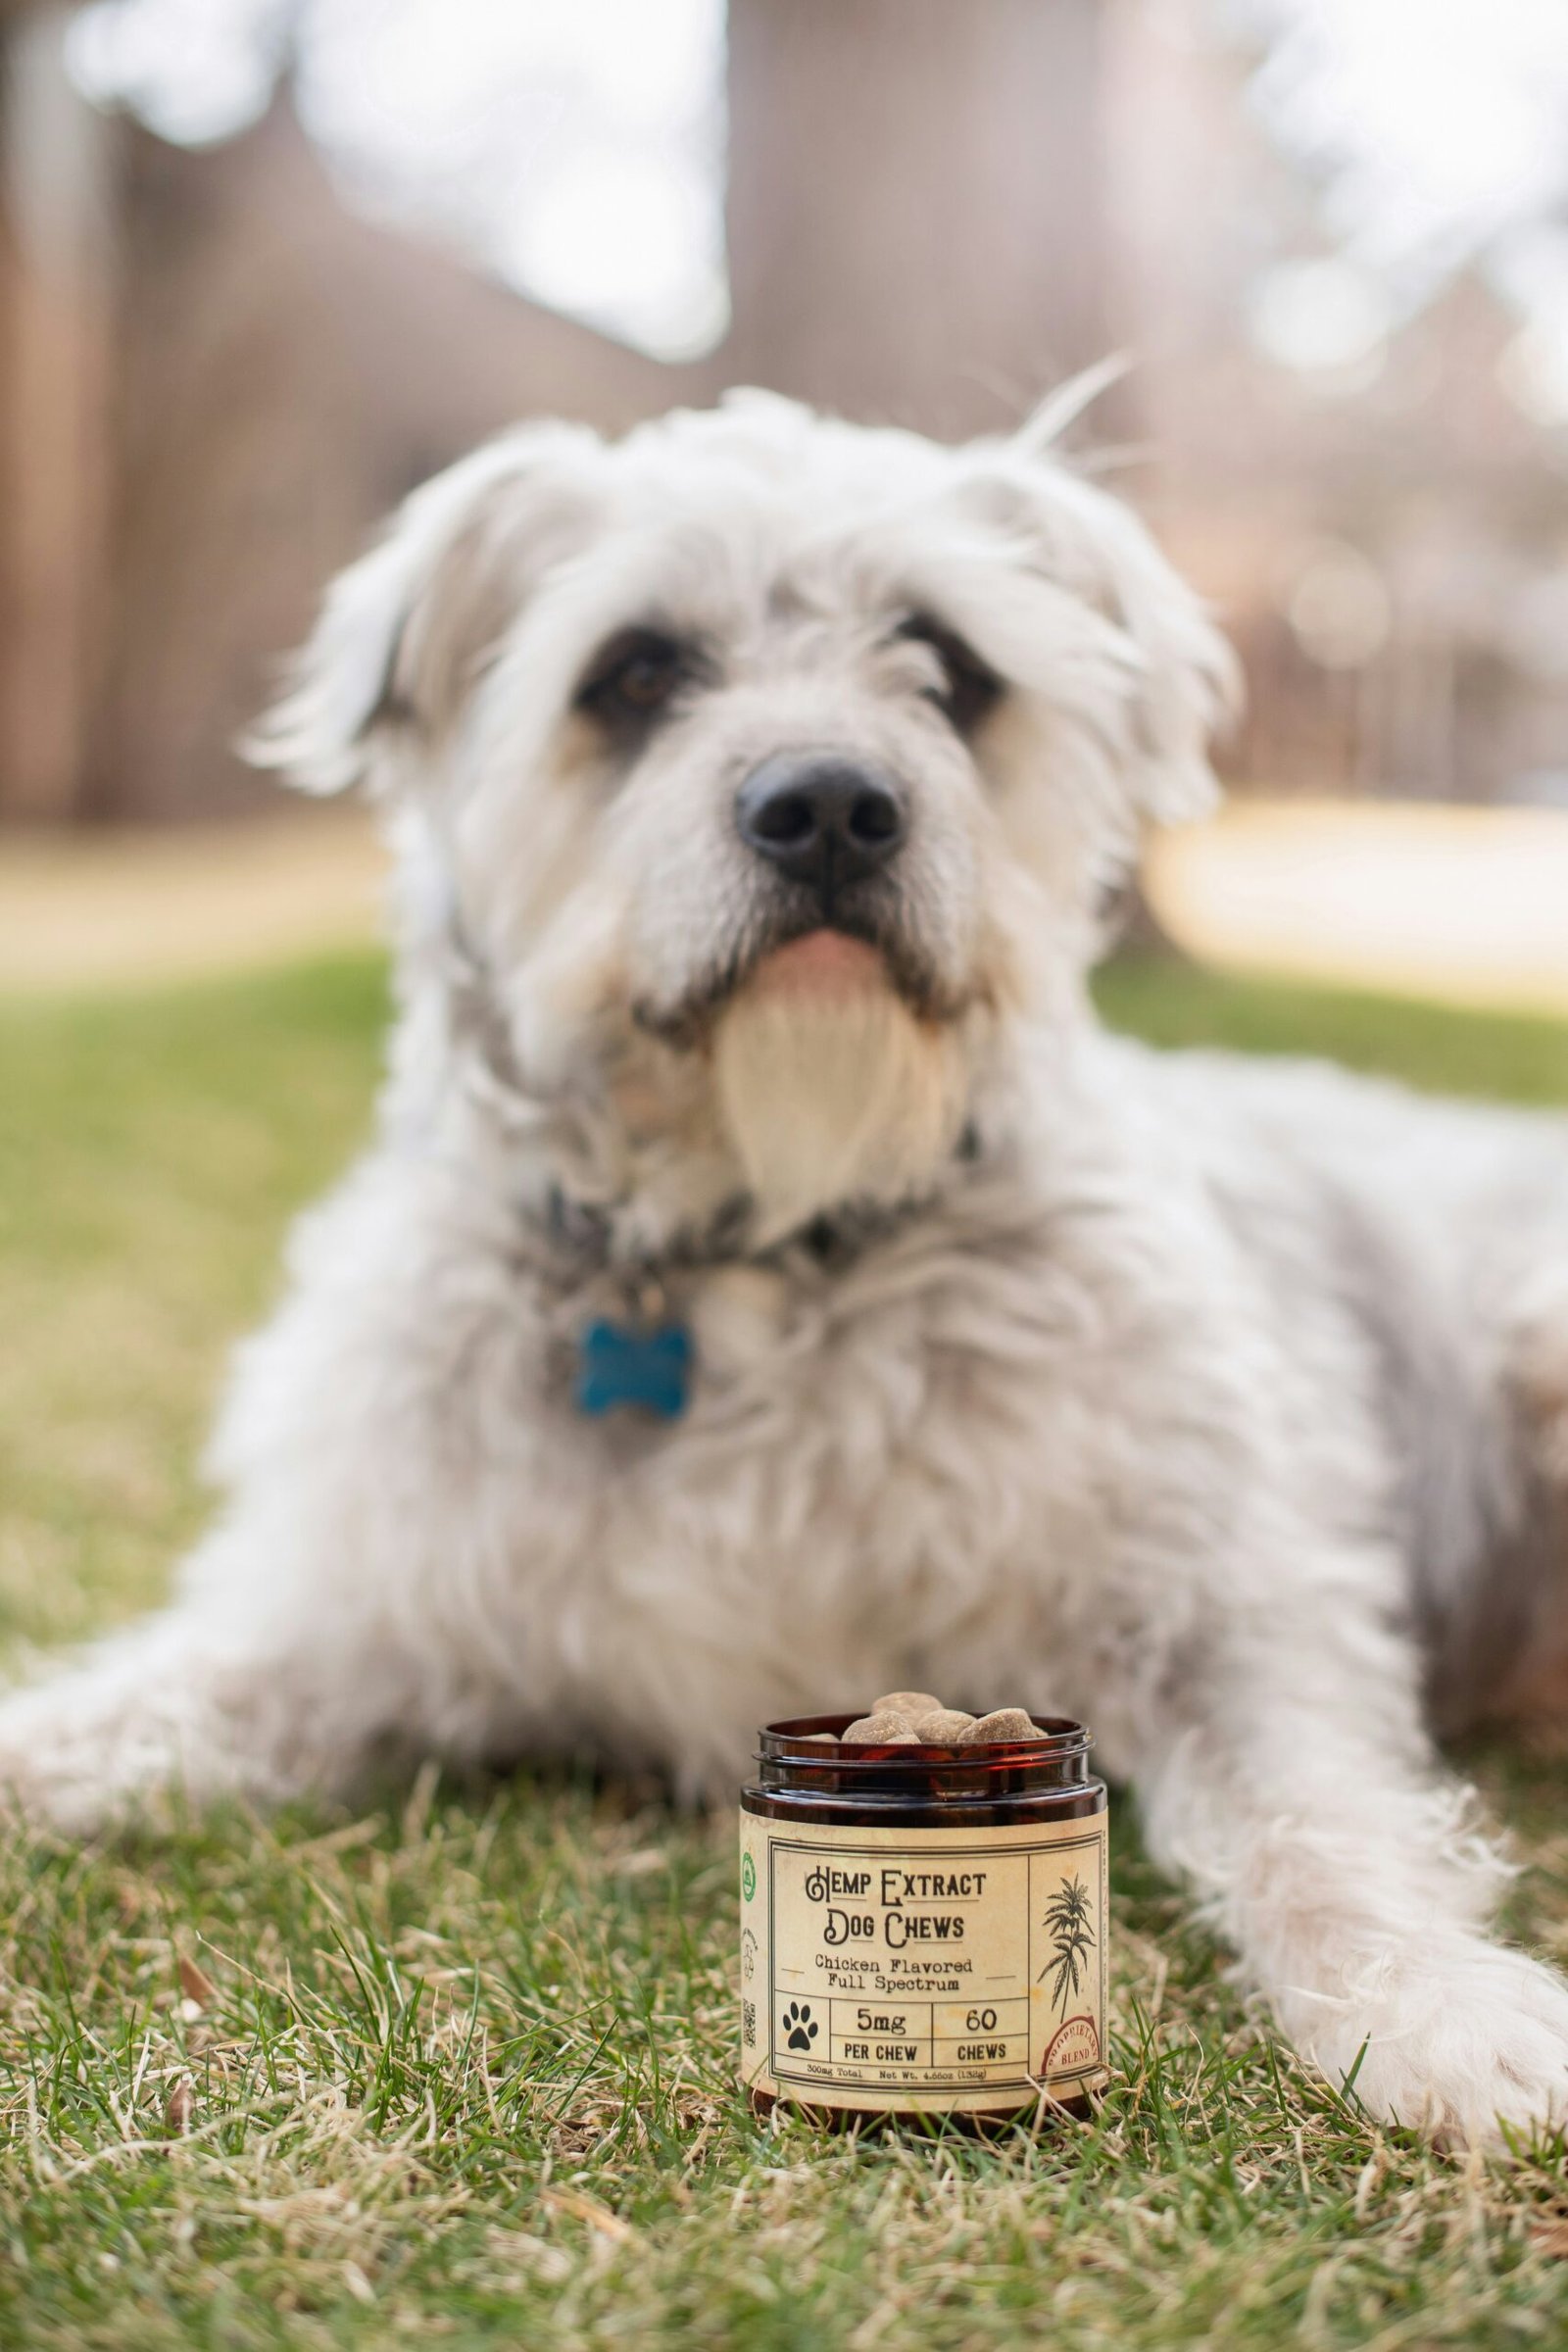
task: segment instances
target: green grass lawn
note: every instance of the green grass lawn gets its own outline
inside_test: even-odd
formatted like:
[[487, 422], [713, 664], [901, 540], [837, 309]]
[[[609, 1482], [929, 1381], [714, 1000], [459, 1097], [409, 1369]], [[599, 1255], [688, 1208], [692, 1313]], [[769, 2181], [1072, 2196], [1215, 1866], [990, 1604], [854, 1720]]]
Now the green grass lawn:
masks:
[[[425, 1777], [368, 1813], [240, 1817], [87, 1849], [17, 1835], [0, 1844], [0, 2344], [106, 2347], [386, 2344], [819, 2347], [1556, 2345], [1568, 2338], [1568, 2185], [1560, 2165], [1456, 2165], [1378, 2132], [1296, 2069], [1223, 1981], [1221, 1962], [1119, 1824], [1115, 1868], [1117, 2082], [1098, 2122], [1000, 2141], [830, 2140], [796, 2123], [758, 2127], [732, 2091], [733, 1824], [679, 1820], [646, 1792], [537, 1779], [460, 1787]], [[193, 1465], [227, 1343], [268, 1304], [287, 1214], [340, 1166], [367, 1125], [384, 1000], [377, 967], [347, 962], [143, 999], [0, 1005], [0, 1632], [13, 1645], [74, 1638], [155, 1600], [204, 1506]], [[1102, 992], [1112, 1016], [1156, 1037], [1327, 1053], [1463, 1091], [1568, 1100], [1568, 1030], [1143, 966], [1113, 972]], [[1529, 1856], [1513, 1925], [1542, 1948], [1568, 1948], [1568, 1769], [1500, 1750], [1474, 1760]]]

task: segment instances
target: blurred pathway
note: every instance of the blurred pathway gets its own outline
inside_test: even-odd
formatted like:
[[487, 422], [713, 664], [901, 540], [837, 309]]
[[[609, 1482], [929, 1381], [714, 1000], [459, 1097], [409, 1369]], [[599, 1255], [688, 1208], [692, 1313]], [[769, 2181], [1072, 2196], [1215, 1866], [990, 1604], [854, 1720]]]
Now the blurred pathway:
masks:
[[366, 813], [332, 808], [194, 828], [32, 835], [0, 833], [0, 989], [93, 989], [259, 967], [372, 940], [378, 935], [383, 857]]
[[[1154, 846], [1150, 894], [1170, 932], [1199, 957], [1240, 972], [1286, 974], [1463, 1004], [1568, 1011], [1568, 816], [1534, 810], [1482, 811], [1395, 805], [1243, 802], [1215, 823], [1170, 835]], [[0, 837], [0, 988], [16, 991], [131, 985], [252, 967], [372, 941], [378, 933], [383, 857], [366, 814], [334, 808], [191, 831]]]
[[1459, 1004], [1568, 1012], [1568, 815], [1541, 809], [1475, 809], [1416, 805], [1238, 802], [1216, 823], [1168, 835], [1157, 845], [1149, 875], [1150, 897], [1174, 937], [1200, 958], [1237, 971], [1290, 975]]

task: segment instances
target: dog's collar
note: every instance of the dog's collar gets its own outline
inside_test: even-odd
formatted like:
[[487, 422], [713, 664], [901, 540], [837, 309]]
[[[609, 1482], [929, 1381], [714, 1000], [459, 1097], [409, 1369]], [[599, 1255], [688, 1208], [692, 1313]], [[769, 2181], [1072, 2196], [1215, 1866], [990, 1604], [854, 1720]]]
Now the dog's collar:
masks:
[[[927, 1204], [917, 1198], [892, 1207], [852, 1206], [833, 1216], [819, 1214], [803, 1227], [760, 1250], [747, 1250], [738, 1234], [751, 1203], [740, 1200], [700, 1239], [682, 1238], [658, 1259], [617, 1260], [613, 1253], [613, 1220], [609, 1212], [568, 1199], [558, 1187], [552, 1192], [547, 1222], [556, 1252], [566, 1251], [556, 1263], [575, 1296], [575, 1358], [571, 1389], [578, 1411], [597, 1419], [627, 1405], [671, 1422], [686, 1412], [699, 1360], [695, 1335], [678, 1302], [695, 1278], [727, 1265], [782, 1274], [808, 1272], [827, 1277], [847, 1270], [872, 1246], [893, 1236]], [[967, 1130], [961, 1146], [965, 1156], [975, 1156], [977, 1140]]]
[[[725, 1265], [746, 1265], [776, 1272], [808, 1265], [825, 1274], [843, 1271], [870, 1247], [894, 1234], [927, 1203], [922, 1196], [895, 1204], [847, 1203], [834, 1213], [821, 1212], [761, 1248], [748, 1247], [746, 1233], [753, 1209], [750, 1195], [736, 1194], [700, 1230], [682, 1229], [660, 1251], [625, 1255], [617, 1250], [614, 1209], [571, 1197], [561, 1182], [551, 1184], [542, 1218], [525, 1208], [568, 1279], [618, 1278], [631, 1293], [656, 1300], [678, 1287], [682, 1280]], [[955, 1155], [969, 1160], [978, 1155], [978, 1139], [967, 1129]]]

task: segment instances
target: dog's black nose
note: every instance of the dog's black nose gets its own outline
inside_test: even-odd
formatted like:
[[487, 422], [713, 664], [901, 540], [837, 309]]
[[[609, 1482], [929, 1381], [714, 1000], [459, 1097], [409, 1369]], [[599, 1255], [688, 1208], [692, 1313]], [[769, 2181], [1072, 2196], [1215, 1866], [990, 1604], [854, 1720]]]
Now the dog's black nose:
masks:
[[742, 785], [735, 805], [739, 833], [750, 848], [789, 876], [830, 899], [838, 888], [866, 876], [887, 862], [899, 849], [906, 830], [903, 804], [891, 781], [874, 767], [836, 754], [777, 754], [760, 764]]

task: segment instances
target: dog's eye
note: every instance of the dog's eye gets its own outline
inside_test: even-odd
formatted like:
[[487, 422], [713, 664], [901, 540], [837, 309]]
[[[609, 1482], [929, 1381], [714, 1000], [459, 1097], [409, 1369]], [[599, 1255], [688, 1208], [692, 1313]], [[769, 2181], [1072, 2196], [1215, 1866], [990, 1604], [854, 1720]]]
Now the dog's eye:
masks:
[[576, 695], [577, 706], [602, 718], [627, 723], [646, 720], [661, 710], [694, 672], [688, 653], [677, 641], [654, 630], [638, 629], [622, 632], [600, 652]]
[[988, 714], [1002, 696], [1003, 682], [983, 660], [955, 632], [925, 613], [913, 613], [899, 626], [900, 637], [925, 645], [937, 658], [942, 682], [925, 690], [958, 733], [968, 735]]

